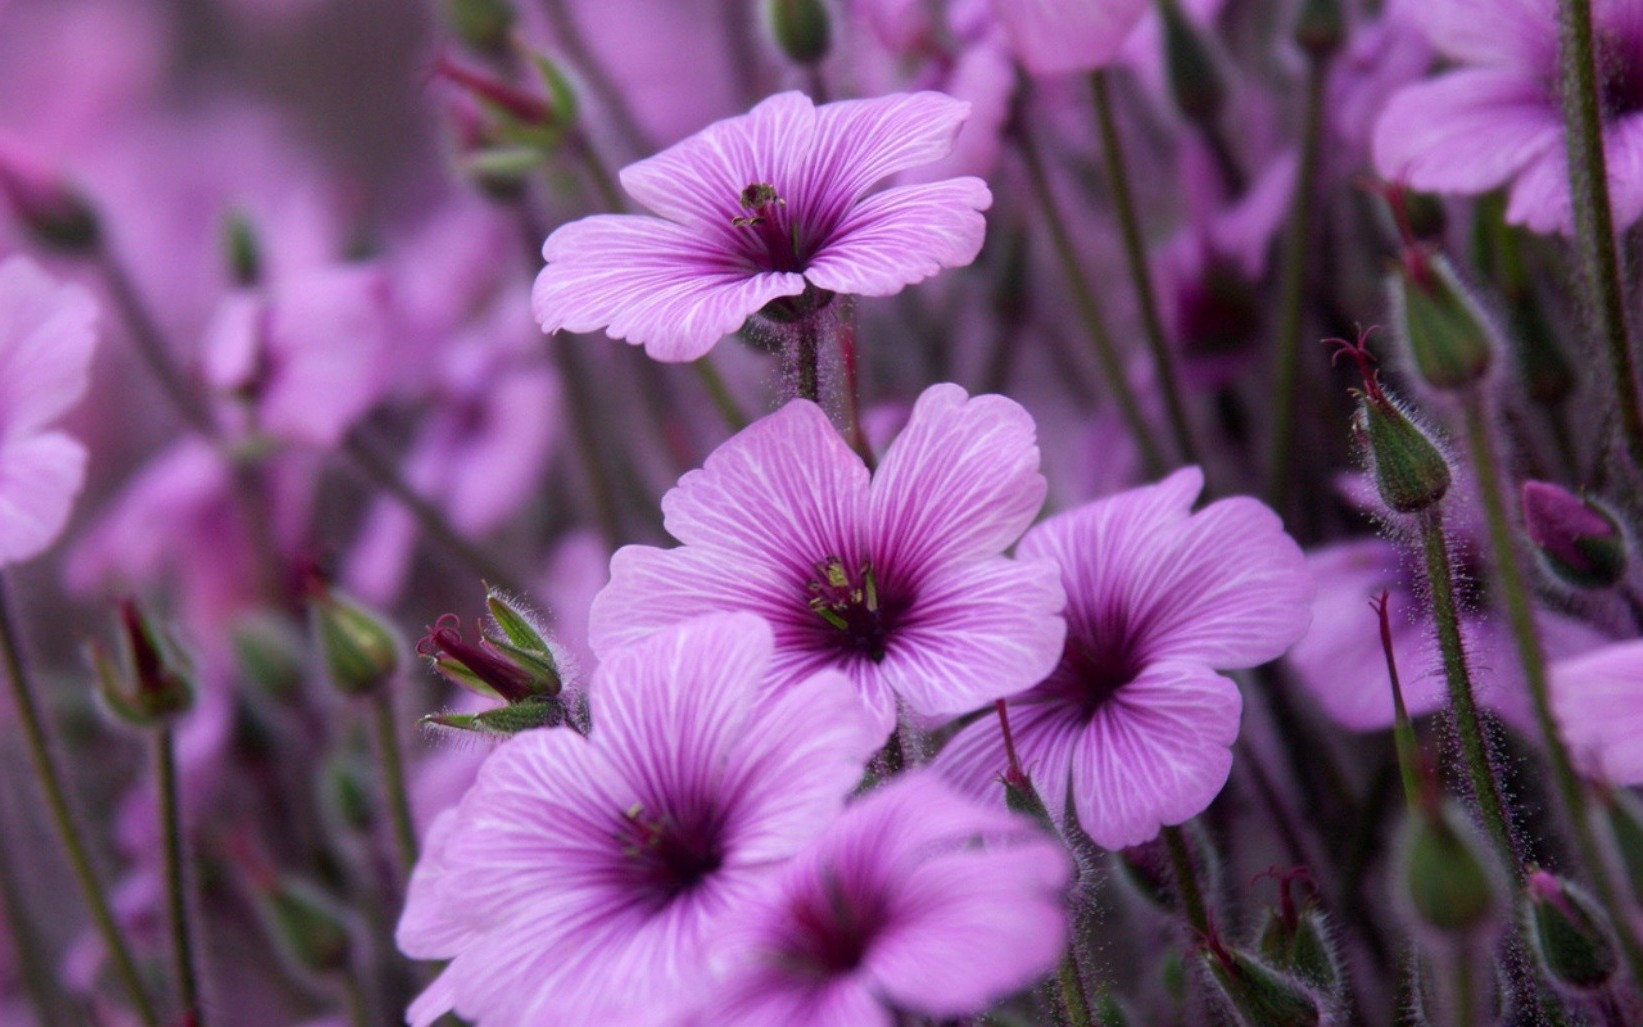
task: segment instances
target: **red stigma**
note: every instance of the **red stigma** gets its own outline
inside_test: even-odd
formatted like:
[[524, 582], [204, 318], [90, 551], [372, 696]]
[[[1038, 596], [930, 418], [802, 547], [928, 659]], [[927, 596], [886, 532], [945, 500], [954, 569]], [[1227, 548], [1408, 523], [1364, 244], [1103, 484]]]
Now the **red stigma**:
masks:
[[1378, 375], [1373, 366], [1377, 361], [1366, 345], [1379, 326], [1372, 325], [1367, 328], [1359, 328], [1356, 342], [1333, 336], [1321, 341], [1335, 348], [1331, 356], [1331, 365], [1335, 366], [1342, 355], [1348, 356], [1356, 365], [1363, 380], [1367, 398], [1379, 402], [1385, 402], [1385, 397], [1378, 384]]

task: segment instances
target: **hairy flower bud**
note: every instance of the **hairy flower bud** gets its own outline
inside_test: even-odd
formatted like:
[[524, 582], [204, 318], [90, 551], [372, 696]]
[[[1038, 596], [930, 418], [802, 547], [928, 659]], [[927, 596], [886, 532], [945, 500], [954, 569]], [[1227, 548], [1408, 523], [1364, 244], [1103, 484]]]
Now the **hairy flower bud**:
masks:
[[785, 55], [799, 65], [816, 65], [828, 54], [831, 40], [831, 28], [829, 15], [823, 0], [767, 0], [766, 8], [773, 37]]
[[1422, 379], [1433, 388], [1446, 391], [1464, 388], [1481, 380], [1488, 372], [1493, 360], [1496, 333], [1489, 320], [1459, 280], [1448, 260], [1411, 246], [1389, 279], [1390, 305], [1400, 332], [1409, 348], [1415, 366]]
[[1288, 973], [1327, 994], [1335, 994], [1341, 986], [1341, 976], [1336, 955], [1323, 915], [1311, 897], [1298, 904], [1292, 890], [1298, 881], [1310, 879], [1303, 867], [1289, 873], [1276, 875], [1279, 885], [1280, 905], [1276, 908], [1270, 908], [1258, 937], [1257, 948], [1261, 957], [1274, 967]]
[[1214, 934], [1213, 930], [1200, 956], [1218, 989], [1241, 1023], [1249, 1027], [1318, 1027], [1325, 1022], [1323, 1004], [1304, 984], [1274, 969], [1259, 959], [1239, 948], [1226, 946]]
[[1599, 907], [1577, 886], [1545, 871], [1537, 870], [1530, 875], [1526, 889], [1535, 950], [1548, 975], [1556, 982], [1574, 991], [1592, 991], [1602, 988], [1614, 977], [1618, 967], [1618, 957], [1609, 920]]
[[1407, 825], [1398, 879], [1410, 908], [1421, 923], [1447, 935], [1464, 935], [1483, 928], [1497, 913], [1498, 881], [1476, 838], [1476, 831], [1452, 802], [1442, 802], [1434, 808], [1415, 813]]
[[1094, 1027], [1130, 1027], [1132, 1020], [1121, 1001], [1109, 990], [1103, 990], [1095, 999], [1093, 1014]]
[[186, 658], [134, 601], [127, 599], [121, 603], [118, 614], [120, 629], [120, 658], [115, 658], [94, 640], [87, 643], [86, 652], [98, 679], [100, 696], [107, 708], [122, 720], [140, 727], [166, 723], [192, 707], [194, 692], [192, 669]]
[[58, 249], [76, 253], [90, 252], [100, 243], [101, 233], [99, 220], [89, 202], [60, 176], [46, 167], [36, 157], [0, 136], [0, 196], [11, 209], [18, 222], [40, 243]]
[[282, 699], [295, 698], [302, 686], [305, 675], [305, 644], [296, 625], [283, 614], [256, 614], [236, 623], [232, 630], [232, 643], [237, 668], [242, 677], [267, 695]]
[[361, 695], [373, 692], [387, 683], [399, 667], [400, 641], [397, 632], [383, 620], [316, 578], [309, 587], [309, 608], [314, 637], [318, 640], [324, 664], [334, 685], [345, 694]]
[[1604, 509], [1554, 484], [1540, 481], [1526, 481], [1520, 491], [1525, 528], [1548, 570], [1570, 585], [1582, 589], [1605, 589], [1619, 583], [1627, 571], [1627, 546], [1616, 519]]

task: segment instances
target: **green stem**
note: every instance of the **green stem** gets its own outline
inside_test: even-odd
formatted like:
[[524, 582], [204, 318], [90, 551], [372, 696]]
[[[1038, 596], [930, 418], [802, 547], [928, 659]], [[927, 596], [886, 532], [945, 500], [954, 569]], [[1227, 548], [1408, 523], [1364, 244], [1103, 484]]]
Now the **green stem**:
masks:
[[1447, 686], [1472, 789], [1486, 827], [1502, 860], [1516, 878], [1522, 878], [1522, 867], [1490, 757], [1489, 746], [1481, 727], [1468, 658], [1460, 629], [1461, 619], [1455, 594], [1451, 558], [1439, 508], [1434, 507], [1422, 513], [1419, 520], [1428, 587]]
[[819, 369], [820, 356], [819, 315], [812, 314], [800, 318], [794, 325], [793, 347], [791, 359], [797, 397], [819, 403], [820, 396]]
[[392, 461], [379, 451], [360, 433], [354, 432], [345, 437], [339, 448], [352, 464], [381, 489], [395, 498], [412, 516], [425, 536], [435, 543], [439, 551], [465, 571], [475, 574], [485, 581], [516, 592], [521, 591], [514, 575], [455, 528], [441, 510], [406, 481]]
[[1455, 1006], [1453, 1023], [1458, 1027], [1472, 1027], [1477, 1021], [1473, 1018], [1477, 1007], [1476, 979], [1473, 954], [1469, 945], [1456, 945], [1453, 955], [1454, 1002]]
[[613, 485], [599, 449], [598, 417], [588, 369], [578, 348], [579, 338], [564, 336], [549, 341], [565, 384], [573, 436], [588, 484], [595, 522], [606, 544], [612, 548], [621, 543], [622, 535]]
[[418, 843], [405, 780], [401, 747], [390, 687], [383, 687], [371, 699], [373, 726], [383, 778], [383, 786], [393, 828], [397, 852], [407, 876], [418, 859]]
[[1629, 332], [1622, 270], [1617, 250], [1604, 147], [1601, 101], [1590, 0], [1560, 0], [1559, 55], [1571, 193], [1579, 247], [1589, 289], [1594, 291], [1593, 322], [1607, 351], [1624, 441], [1634, 466], [1643, 471], [1643, 404]]
[[178, 792], [174, 734], [170, 726], [161, 726], [154, 737], [156, 776], [165, 870], [166, 898], [174, 965], [179, 997], [188, 1027], [204, 1027], [205, 1019], [200, 999], [195, 949], [187, 904], [184, 841]]
[[1208, 913], [1184, 834], [1179, 826], [1165, 826], [1162, 832], [1169, 854], [1178, 895], [1189, 926], [1199, 937], [1208, 937], [1210, 932]]
[[1178, 454], [1189, 464], [1200, 463], [1171, 353], [1164, 332], [1138, 217], [1130, 187], [1121, 138], [1117, 130], [1106, 69], [1096, 69], [1091, 78], [1105, 169], [1141, 316], [1145, 337], [1153, 359]]
[[340, 985], [342, 992], [348, 1021], [352, 1027], [370, 1027], [372, 1021], [362, 983], [354, 973], [345, 971], [340, 978]]
[[710, 398], [716, 410], [732, 432], [738, 432], [750, 424], [750, 418], [734, 395], [720, 372], [712, 362], [709, 354], [690, 363]]
[[1314, 57], [1309, 63], [1301, 148], [1295, 189], [1283, 251], [1276, 353], [1276, 378], [1272, 399], [1274, 405], [1268, 446], [1266, 502], [1281, 514], [1287, 505], [1295, 445], [1293, 430], [1297, 408], [1300, 348], [1310, 246], [1313, 228], [1314, 202], [1320, 173], [1327, 63]]
[[1015, 133], [1017, 144], [1079, 316], [1086, 330], [1110, 392], [1139, 451], [1146, 474], [1150, 477], [1160, 476], [1166, 468], [1161, 452], [1127, 382], [1122, 363], [1105, 323], [1099, 301], [1086, 276], [1076, 249], [1056, 200], [1040, 155], [1027, 132], [1023, 128]]
[[1075, 954], [1076, 941], [1069, 941], [1069, 947], [1060, 964], [1058, 975], [1061, 997], [1068, 1021], [1074, 1027], [1092, 1027], [1093, 1023], [1090, 1003]]
[[50, 816], [98, 931], [139, 1020], [147, 1027], [157, 1027], [158, 1021], [152, 1002], [145, 990], [129, 948], [93, 866], [90, 853], [76, 825], [57, 764], [50, 750], [43, 719], [26, 673], [4, 583], [0, 579], [0, 654], [23, 731], [33, 774], [44, 795]]
[[1594, 830], [1585, 794], [1551, 707], [1546, 657], [1533, 610], [1525, 572], [1502, 491], [1504, 474], [1491, 432], [1487, 400], [1481, 392], [1469, 391], [1463, 399], [1467, 438], [1482, 498], [1499, 591], [1508, 616], [1544, 748], [1563, 805], [1588, 874], [1601, 902], [1608, 908], [1634, 980], [1643, 982], [1643, 951], [1626, 907], [1622, 904]]
[[651, 144], [625, 100], [623, 93], [592, 53], [564, 0], [544, 0], [543, 8], [557, 44], [577, 67], [586, 86], [595, 96], [611, 124], [622, 137], [624, 143], [636, 154], [650, 153]]

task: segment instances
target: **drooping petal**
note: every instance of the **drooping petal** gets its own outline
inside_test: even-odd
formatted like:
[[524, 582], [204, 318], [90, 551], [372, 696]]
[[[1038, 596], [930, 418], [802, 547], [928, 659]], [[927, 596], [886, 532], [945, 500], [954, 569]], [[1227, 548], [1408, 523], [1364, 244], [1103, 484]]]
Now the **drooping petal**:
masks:
[[46, 425], [74, 404], [86, 389], [95, 337], [96, 304], [88, 292], [76, 285], [60, 284], [27, 257], [15, 256], [0, 263], [0, 439], [18, 436]]
[[1097, 844], [1112, 850], [1138, 844], [1154, 837], [1163, 826], [1180, 824], [1206, 809], [1226, 783], [1232, 762], [1231, 746], [1237, 739], [1242, 705], [1239, 691], [1229, 679], [1191, 662], [1163, 662], [1151, 665], [1098, 709], [1084, 730], [1071, 763], [1071, 789], [1080, 824]]
[[1149, 7], [1145, 0], [994, 0], [994, 12], [1003, 26], [1019, 61], [1033, 74], [1044, 75], [1090, 70], [1108, 65], [1116, 58], [1126, 39]]
[[1039, 470], [1036, 428], [1030, 415], [1015, 401], [997, 395], [970, 396], [958, 385], [943, 383], [927, 388], [917, 402], [907, 425], [890, 447], [873, 476], [868, 502], [872, 548], [881, 570], [888, 577], [915, 578], [923, 569], [945, 561], [973, 559], [998, 553], [1012, 543], [1039, 512], [1048, 486]]
[[48, 548], [61, 533], [85, 477], [86, 451], [80, 443], [58, 431], [29, 436], [0, 445], [0, 566], [28, 559]]
[[945, 268], [968, 266], [981, 249], [986, 223], [980, 212], [990, 207], [992, 196], [982, 179], [966, 177], [925, 184], [905, 185], [870, 196], [856, 204], [834, 230], [827, 244], [808, 261], [804, 274], [815, 286], [836, 292], [870, 296], [894, 295], [907, 285], [932, 277]]
[[1555, 662], [1550, 666], [1554, 714], [1573, 756], [1588, 775], [1608, 784], [1620, 786], [1643, 784], [1643, 641], [1634, 640], [1609, 646], [1581, 657]]
[[1375, 166], [1381, 175], [1420, 190], [1473, 194], [1495, 189], [1551, 150], [1561, 150], [1562, 119], [1555, 97], [1550, 97], [1544, 83], [1516, 69], [1467, 68], [1406, 87], [1392, 97], [1376, 125], [1373, 145]]
[[806, 286], [802, 275], [788, 272], [760, 272], [742, 265], [699, 230], [650, 217], [600, 214], [563, 225], [548, 237], [542, 252], [547, 264], [538, 275], [532, 291], [532, 310], [544, 331], [592, 332], [603, 327], [609, 337], [645, 346], [647, 354], [661, 361], [680, 362], [698, 358], [774, 299], [801, 294]]

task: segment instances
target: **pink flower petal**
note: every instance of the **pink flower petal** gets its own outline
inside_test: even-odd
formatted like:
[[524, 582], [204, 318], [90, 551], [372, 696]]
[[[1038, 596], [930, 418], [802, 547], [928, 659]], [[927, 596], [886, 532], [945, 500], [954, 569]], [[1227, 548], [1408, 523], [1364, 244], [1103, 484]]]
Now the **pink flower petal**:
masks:
[[1543, 82], [1516, 69], [1463, 69], [1403, 88], [1391, 98], [1376, 125], [1373, 145], [1375, 166], [1382, 176], [1421, 190], [1475, 194], [1500, 186], [1538, 158], [1562, 147], [1562, 121], [1557, 102]]
[[1643, 641], [1634, 640], [1609, 646], [1584, 656], [1554, 663], [1551, 668], [1553, 710], [1572, 754], [1589, 775], [1614, 786], [1643, 784]]
[[932, 277], [945, 268], [970, 265], [980, 250], [985, 233], [985, 221], [980, 212], [991, 206], [992, 198], [986, 184], [977, 178], [958, 178], [933, 183], [896, 187], [857, 202], [834, 232], [826, 246], [809, 261], [804, 276], [816, 286], [836, 292], [870, 296], [894, 295], [907, 285]]
[[1517, 68], [1550, 81], [1556, 78], [1557, 0], [1421, 0], [1405, 5], [1406, 13], [1433, 45], [1450, 57], [1466, 63]]
[[28, 559], [47, 549], [61, 533], [84, 479], [87, 455], [83, 445], [63, 433], [50, 432], [0, 444], [0, 566]]
[[547, 264], [538, 275], [532, 291], [532, 308], [544, 331], [592, 332], [603, 327], [609, 337], [644, 345], [649, 356], [662, 361], [681, 362], [698, 358], [774, 299], [801, 294], [807, 286], [801, 274], [786, 272], [761, 272], [733, 263], [722, 246], [715, 247], [700, 229], [642, 216], [598, 215], [563, 225], [548, 237], [542, 252]]
[[817, 109], [817, 131], [813, 146], [802, 165], [801, 180], [794, 185], [807, 197], [828, 197], [830, 204], [813, 212], [828, 222], [836, 221], [868, 188], [900, 171], [924, 166], [948, 157], [971, 109], [970, 104], [939, 92], [921, 92], [834, 102]]
[[1092, 70], [1113, 62], [1128, 36], [1150, 6], [1145, 0], [994, 0], [994, 12], [1003, 26], [1021, 63], [1033, 74], [1043, 75]]
[[41, 428], [77, 402], [86, 388], [95, 337], [96, 303], [82, 287], [58, 283], [28, 258], [19, 256], [0, 262], [0, 440]]

